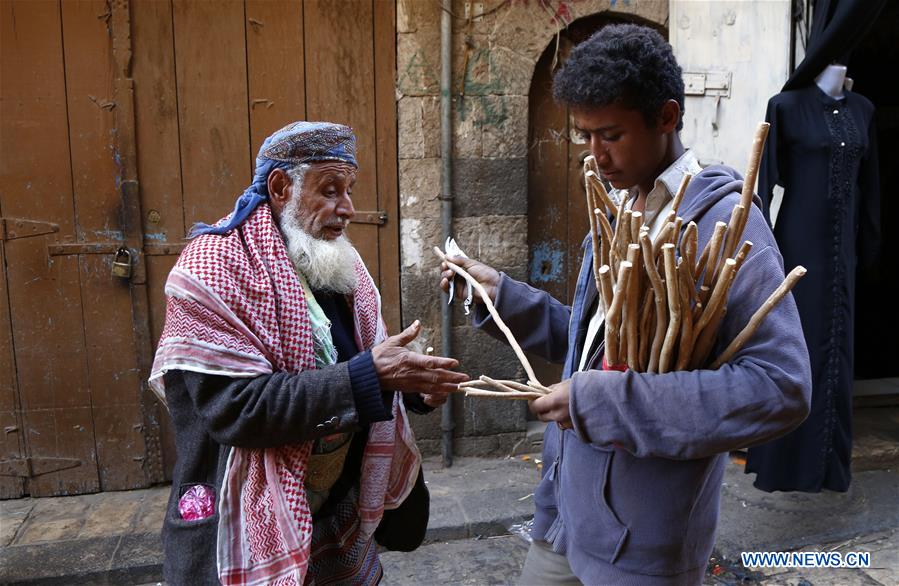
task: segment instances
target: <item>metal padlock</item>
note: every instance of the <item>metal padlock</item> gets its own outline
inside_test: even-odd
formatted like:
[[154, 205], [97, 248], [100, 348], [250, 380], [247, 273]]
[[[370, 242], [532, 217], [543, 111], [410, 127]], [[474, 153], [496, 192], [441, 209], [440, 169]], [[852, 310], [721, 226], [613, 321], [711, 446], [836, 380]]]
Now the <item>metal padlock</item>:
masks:
[[121, 278], [130, 278], [132, 273], [132, 259], [130, 250], [125, 247], [120, 247], [117, 251], [112, 266], [112, 275]]

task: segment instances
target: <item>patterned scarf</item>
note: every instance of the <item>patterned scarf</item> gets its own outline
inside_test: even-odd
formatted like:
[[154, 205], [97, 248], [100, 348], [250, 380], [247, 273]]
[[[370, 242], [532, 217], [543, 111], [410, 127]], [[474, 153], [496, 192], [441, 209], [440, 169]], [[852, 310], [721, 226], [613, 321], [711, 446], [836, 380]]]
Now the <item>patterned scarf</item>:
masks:
[[[241, 226], [224, 235], [202, 235], [191, 242], [181, 255], [166, 284], [167, 316], [149, 382], [159, 398], [164, 398], [163, 373], [177, 369], [246, 379], [276, 371], [295, 373], [315, 368], [316, 362], [308, 300], [266, 203], [258, 206]], [[218, 566], [220, 579], [225, 585], [273, 584], [299, 586], [303, 583], [310, 556], [312, 520], [303, 483], [312, 441], [295, 445], [264, 449], [231, 448], [219, 501]], [[398, 392], [393, 399], [393, 420], [372, 424], [363, 456], [359, 501], [360, 529], [365, 535], [372, 535], [386, 509], [397, 508], [411, 491], [419, 471], [420, 457]], [[356, 264], [358, 286], [351, 297], [358, 348], [368, 349], [386, 337], [379, 294], [360, 257]]]

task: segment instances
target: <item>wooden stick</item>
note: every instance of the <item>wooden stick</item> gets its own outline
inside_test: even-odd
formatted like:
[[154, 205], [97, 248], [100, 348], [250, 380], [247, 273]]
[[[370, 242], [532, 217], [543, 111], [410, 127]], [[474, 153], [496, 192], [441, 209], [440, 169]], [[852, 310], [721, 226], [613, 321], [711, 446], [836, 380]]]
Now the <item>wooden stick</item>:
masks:
[[[641, 295], [640, 284], [640, 270], [634, 270], [629, 280], [627, 291], [626, 307], [624, 323], [626, 335], [622, 335], [622, 348], [626, 339], [626, 351], [628, 367], [632, 370], [637, 370], [639, 365], [639, 340], [638, 336], [639, 330], [639, 303]], [[640, 244], [630, 244], [628, 248], [628, 261], [635, 267], [639, 267], [640, 255]]]
[[719, 334], [719, 330], [727, 311], [726, 305], [720, 307], [710, 322], [708, 326], [696, 339], [690, 363], [689, 369], [694, 370], [702, 368], [708, 363], [709, 356], [715, 345]]
[[618, 278], [611, 306], [606, 317], [606, 361], [608, 365], [619, 365], [619, 330], [621, 323], [623, 305], [626, 299], [626, 292], [630, 274], [633, 268], [632, 264], [626, 260], [621, 260]]
[[438, 247], [434, 247], [434, 252], [452, 271], [466, 279], [479, 293], [484, 303], [499, 329], [503, 332], [524, 369], [530, 381], [539, 382], [528, 360], [511, 331], [501, 318], [494, 306], [492, 301], [483, 286], [466, 271], [457, 265], [447, 260], [446, 255]]
[[[710, 284], [715, 282], [722, 267], [724, 260], [730, 256], [722, 255], [720, 260], [716, 261]], [[728, 227], [738, 220], [738, 217], [744, 208], [739, 203], [733, 208], [730, 220], [729, 219]], [[726, 238], [730, 238], [730, 233], [726, 233]]]
[[709, 300], [711, 293], [711, 288], [707, 285], [703, 284], [698, 288], [699, 303], [703, 305], [703, 306], [707, 304]]
[[[503, 379], [505, 380], [496, 380], [494, 381], [514, 390], [522, 392], [536, 392], [534, 387], [517, 381]], [[480, 379], [485, 381], [490, 380], [495, 380], [483, 375], [481, 375]], [[473, 382], [477, 384], [478, 381], [466, 381], [469, 382]], [[539, 389], [535, 389], [537, 390], [539, 393]]]
[[497, 391], [475, 388], [465, 388], [465, 396], [493, 398], [511, 400], [529, 400], [527, 401], [538, 399], [544, 396], [546, 396], [537, 392], [526, 393], [522, 392], [507, 392]]
[[669, 242], [675, 245], [677, 251], [679, 244], [679, 239], [681, 234], [681, 230], [683, 225], [683, 218], [676, 216], [674, 224], [674, 229], [672, 233], [669, 237], [668, 243]]
[[704, 307], [701, 301], [698, 301], [694, 306], [692, 312], [692, 318], [694, 326], [701, 316]]
[[[692, 221], [688, 224], [684, 234], [680, 250], [683, 257], [688, 264], [690, 271], [691, 281], [695, 283], [695, 265], [698, 241], [698, 227], [696, 223]], [[695, 292], [693, 296], [695, 297]]]
[[618, 210], [613, 201], [607, 192], [604, 185], [597, 175], [593, 170], [585, 172], [585, 175], [595, 189], [595, 192], [601, 202], [614, 217], [618, 218]]
[[663, 245], [670, 242], [671, 235], [674, 231], [676, 226], [674, 220], [666, 223], [657, 236], [653, 244], [653, 248], [654, 258], [658, 258]]
[[724, 302], [731, 282], [736, 264], [735, 259], [726, 259], [724, 268], [720, 278], [712, 291], [711, 296], [695, 328], [696, 335], [702, 332], [717, 311]]
[[735, 270], [739, 270], [752, 248], [754, 244], [750, 241], [744, 241], [735, 258], [736, 264]]
[[690, 369], [702, 368], [706, 363], [715, 343], [720, 325], [726, 312], [726, 302], [736, 275], [735, 267], [737, 262], [733, 259], [726, 259], [726, 263], [718, 282], [715, 287], [708, 305], [703, 311], [699, 321], [694, 328], [694, 338], [693, 353], [690, 363]]
[[617, 209], [615, 229], [610, 254], [610, 265], [612, 272], [613, 281], [616, 279], [620, 269], [620, 262], [624, 259], [619, 253], [618, 239], [620, 230], [619, 230], [624, 214], [625, 206], [627, 199], [627, 193], [623, 193]]
[[667, 291], [667, 296], [669, 316], [669, 322], [659, 361], [659, 373], [667, 373], [673, 361], [673, 355], [676, 345], [681, 323], [680, 303], [676, 270], [674, 244], [666, 243], [662, 248], [666, 279], [665, 284]]
[[600, 238], [597, 225], [597, 218], [592, 212], [596, 207], [596, 203], [593, 196], [593, 191], [589, 180], [585, 179], [585, 188], [590, 229], [592, 249], [592, 261], [594, 280], [597, 292], [601, 291], [601, 288], [598, 271], [601, 264], [600, 253]]
[[601, 264], [611, 265], [611, 251], [613, 236], [611, 225], [605, 213], [597, 208], [594, 211], [594, 215], [597, 221], [602, 241], [601, 256]]
[[639, 242], [639, 235], [640, 231], [643, 226], [643, 214], [638, 211], [633, 211], [631, 218], [631, 231], [630, 242], [635, 243]]
[[699, 291], [696, 290], [696, 277], [694, 276], [696, 263], [696, 250], [699, 240], [699, 228], [695, 222], [690, 222], [684, 232], [684, 236], [681, 240], [681, 256], [687, 264], [687, 268], [690, 272], [690, 297], [695, 303], [699, 303]]
[[603, 302], [604, 310], [604, 315], [607, 317], [613, 301], [613, 292], [614, 286], [612, 281], [611, 270], [608, 265], [604, 265], [599, 269], [601, 283], [602, 287], [601, 292], [601, 298]]
[[730, 360], [754, 334], [765, 318], [774, 308], [791, 290], [800, 279], [806, 274], [807, 270], [801, 266], [797, 266], [788, 274], [784, 280], [753, 315], [746, 326], [734, 339], [714, 362], [710, 368], [717, 369]]
[[[479, 380], [498, 390], [512, 391], [515, 392], [521, 391], [526, 392], [539, 392], [542, 394], [549, 394], [549, 390], [536, 389], [525, 384], [518, 383], [514, 381], [501, 381], [493, 379], [485, 375], [480, 375]], [[514, 383], [514, 385], [508, 383]]]
[[675, 196], [672, 206], [672, 211], [677, 212], [682, 201], [687, 187], [689, 183], [692, 178], [692, 174], [685, 174], [682, 179], [681, 183]]
[[711, 242], [711, 238], [706, 244], [703, 249], [698, 260], [696, 262], [694, 269], [694, 280], [698, 283], [700, 282], [699, 279], [705, 266], [707, 262], [710, 250]]
[[678, 352], [678, 358], [675, 364], [675, 370], [684, 370], [688, 365], [693, 346], [693, 324], [691, 303], [694, 297], [695, 287], [692, 276], [692, 266], [688, 260], [682, 258], [677, 268], [679, 283], [680, 306], [683, 317]]
[[744, 178], [740, 204], [743, 209], [734, 223], [728, 229], [728, 237], [724, 249], [724, 258], [731, 257], [736, 249], [737, 243], [741, 240], [752, 204], [756, 180], [758, 175], [761, 157], [770, 126], [768, 122], [760, 122], [755, 134], [746, 173]]
[[627, 254], [628, 246], [630, 243], [631, 232], [630, 228], [633, 212], [627, 209], [624, 213], [619, 225], [616, 230], [618, 236], [617, 245], [619, 253], [619, 257], [623, 259], [627, 259]]
[[707, 261], [702, 275], [702, 282], [712, 288], [714, 288], [715, 284], [714, 276], [720, 253], [724, 240], [725, 232], [727, 229], [727, 224], [720, 221], [716, 223], [709, 245], [710, 249]]
[[652, 338], [652, 323], [655, 313], [654, 306], [655, 308], [654, 291], [651, 286], [646, 289], [643, 300], [641, 304], [640, 317], [638, 355], [639, 369], [640, 372], [646, 372], [648, 367]]
[[656, 319], [656, 327], [653, 337], [647, 369], [648, 372], [657, 372], [659, 359], [668, 322], [666, 299], [666, 292], [657, 268], [652, 252], [652, 244], [648, 234], [644, 233], [641, 238], [644, 266], [650, 281], [654, 296]]

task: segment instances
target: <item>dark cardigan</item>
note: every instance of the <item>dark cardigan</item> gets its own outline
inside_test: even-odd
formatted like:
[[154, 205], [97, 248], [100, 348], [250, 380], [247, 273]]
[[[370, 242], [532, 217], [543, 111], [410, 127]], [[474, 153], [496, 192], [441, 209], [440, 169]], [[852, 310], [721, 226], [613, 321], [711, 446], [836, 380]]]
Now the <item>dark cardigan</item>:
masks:
[[[170, 498], [162, 531], [165, 555], [164, 576], [168, 584], [218, 584], [216, 557], [218, 514], [199, 521], [185, 521], [179, 517], [178, 500], [185, 490], [194, 484], [206, 484], [219, 495], [230, 447], [264, 448], [308, 441], [339, 432], [355, 432], [354, 438], [341, 476], [324, 506], [315, 516], [315, 524], [327, 519], [344, 500], [355, 498], [363, 452], [369, 423], [391, 419], [389, 404], [393, 393], [382, 393], [369, 351], [359, 352], [355, 348], [352, 317], [344, 297], [319, 293], [314, 294], [332, 323], [332, 334], [338, 353], [338, 363], [321, 369], [292, 374], [277, 372], [248, 379], [240, 379], [183, 371], [169, 371], [164, 376], [166, 397], [175, 431], [177, 455]], [[393, 549], [414, 549], [423, 539], [427, 519], [428, 497], [420, 472], [418, 482], [412, 494], [400, 508], [386, 515], [376, 535], [378, 541]], [[429, 410], [418, 395], [403, 395], [408, 410], [421, 413]], [[415, 519], [420, 530], [400, 532], [390, 530], [400, 518], [408, 522]]]

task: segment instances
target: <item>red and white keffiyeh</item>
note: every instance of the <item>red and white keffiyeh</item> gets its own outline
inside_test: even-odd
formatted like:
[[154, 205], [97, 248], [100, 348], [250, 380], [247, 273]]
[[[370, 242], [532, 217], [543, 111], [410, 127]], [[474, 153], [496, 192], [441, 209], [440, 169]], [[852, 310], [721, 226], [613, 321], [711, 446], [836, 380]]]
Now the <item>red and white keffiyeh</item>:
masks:
[[[167, 314], [149, 382], [155, 393], [164, 400], [163, 373], [176, 369], [241, 378], [248, 378], [279, 371], [297, 373], [314, 367], [313, 339], [305, 294], [267, 204], [260, 205], [240, 227], [223, 236], [205, 234], [193, 240], [185, 249], [166, 282]], [[231, 448], [219, 501], [218, 566], [221, 583], [228, 585], [260, 584], [303, 585], [310, 552], [312, 521], [303, 483], [312, 442], [267, 449]], [[372, 535], [386, 509], [397, 508], [411, 491], [419, 471], [420, 457], [399, 393], [394, 395], [393, 420], [371, 424], [362, 464], [359, 503], [362, 533]], [[381, 316], [381, 299], [374, 283], [360, 258], [356, 261], [357, 287], [351, 298], [358, 348], [366, 350], [386, 338], [386, 327]]]

